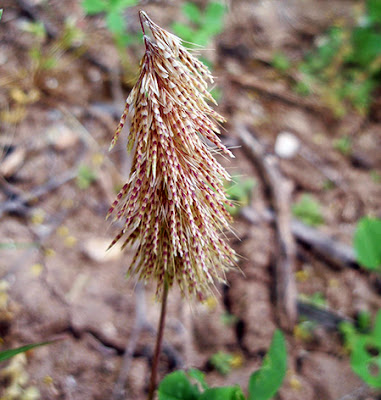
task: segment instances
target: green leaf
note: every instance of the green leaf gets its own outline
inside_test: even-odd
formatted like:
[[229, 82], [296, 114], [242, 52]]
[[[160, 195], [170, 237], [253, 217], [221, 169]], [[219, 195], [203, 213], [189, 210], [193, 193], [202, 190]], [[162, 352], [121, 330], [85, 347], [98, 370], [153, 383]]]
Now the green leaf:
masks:
[[83, 190], [88, 188], [97, 178], [97, 177], [95, 173], [91, 168], [86, 165], [81, 165], [78, 169], [78, 173], [76, 181], [77, 186], [81, 189]]
[[379, 0], [367, 0], [367, 8], [369, 16], [372, 22], [379, 23], [381, 23], [381, 1]]
[[202, 29], [195, 31], [191, 40], [191, 42], [203, 47], [207, 46], [207, 45], [209, 42], [212, 35]]
[[357, 323], [359, 331], [365, 332], [366, 331], [371, 327], [371, 315], [369, 311], [364, 310], [360, 310], [357, 317]]
[[34, 348], [50, 344], [55, 342], [56, 340], [52, 341], [49, 341], [32, 344], [26, 345], [18, 348], [6, 350], [0, 352], [0, 362], [8, 359], [18, 354], [26, 352]]
[[36, 248], [40, 246], [41, 245], [37, 242], [16, 242], [10, 241], [12, 242], [0, 242], [0, 250], [14, 250], [31, 248], [36, 247]]
[[293, 215], [304, 222], [305, 224], [313, 226], [317, 226], [321, 225], [324, 221], [320, 208], [319, 204], [311, 195], [305, 194], [301, 197], [300, 201], [292, 206], [292, 211]]
[[229, 387], [222, 387], [206, 389], [199, 398], [199, 400], [245, 400], [245, 397], [240, 387], [238, 386], [231, 386]]
[[176, 371], [172, 373], [167, 375], [161, 382], [158, 389], [158, 396], [159, 400], [195, 400], [199, 399], [200, 394], [199, 390], [196, 385], [191, 383], [186, 375], [183, 371]]
[[112, 0], [110, 3], [112, 9], [122, 11], [129, 7], [135, 6], [138, 2], [138, 0]]
[[342, 136], [334, 141], [333, 144], [334, 149], [339, 151], [340, 152], [344, 155], [350, 155], [350, 154], [352, 150], [352, 145], [351, 140], [349, 136]]
[[190, 2], [186, 2], [182, 7], [182, 11], [188, 19], [192, 22], [197, 25], [200, 24], [201, 19], [201, 15], [200, 10], [194, 3]]
[[196, 369], [193, 369], [193, 368], [188, 371], [188, 375], [192, 378], [199, 382], [201, 386], [204, 390], [208, 388], [208, 386], [205, 380], [205, 374], [202, 372]]
[[372, 270], [380, 269], [381, 265], [381, 219], [377, 218], [364, 217], [358, 222], [354, 237], [354, 247], [358, 262], [365, 267]]
[[354, 29], [352, 36], [353, 52], [351, 59], [351, 61], [362, 66], [366, 66], [372, 62], [377, 56], [381, 54], [381, 34], [376, 32], [373, 28], [369, 27], [364, 28], [360, 27]]
[[353, 371], [369, 385], [376, 388], [381, 388], [381, 310], [379, 310], [375, 320], [373, 330], [369, 333], [359, 333], [352, 324], [348, 322], [344, 322], [340, 324], [340, 330], [343, 334], [345, 339], [346, 348], [351, 351], [350, 361]]
[[227, 9], [225, 5], [220, 2], [217, 2], [213, 1], [209, 3], [208, 4], [205, 10], [205, 16], [207, 20], [213, 20], [211, 19], [218, 20], [222, 20], [225, 14]]
[[256, 185], [256, 181], [251, 178], [243, 178], [239, 176], [233, 176], [231, 181], [227, 182], [225, 186], [226, 192], [229, 199], [233, 201], [239, 203], [233, 208], [227, 207], [228, 211], [234, 216], [234, 215], [238, 214], [240, 208], [248, 205], [250, 201], [252, 190]]
[[57, 58], [53, 57], [46, 57], [45, 59], [41, 60], [41, 68], [45, 70], [50, 70], [57, 66], [57, 65], [59, 61]]
[[103, 0], [85, 0], [83, 1], [82, 2], [82, 7], [85, 11], [87, 14], [92, 15], [97, 14], [103, 12], [107, 10], [107, 3]]
[[[351, 355], [351, 366], [356, 374], [358, 375], [369, 385], [376, 388], [381, 388], [381, 344], [380, 337], [375, 335], [372, 336], [368, 335], [358, 335], [355, 340], [353, 346], [354, 346]], [[378, 355], [372, 355], [373, 352]]]
[[3, 14], [3, 9], [0, 9], [0, 22]]
[[291, 63], [287, 56], [284, 53], [280, 52], [276, 52], [273, 56], [272, 61], [271, 63], [274, 68], [282, 72], [285, 72], [291, 68]]
[[323, 294], [320, 292], [318, 291], [309, 296], [308, 295], [300, 294], [300, 298], [305, 301], [316, 306], [317, 307], [323, 308], [327, 305], [327, 301]]
[[225, 352], [219, 351], [211, 356], [210, 361], [211, 365], [221, 374], [223, 375], [227, 375], [231, 370], [231, 363], [234, 357], [230, 354]]
[[110, 12], [106, 15], [106, 23], [109, 30], [114, 34], [119, 35], [124, 33], [125, 31], [125, 21], [123, 15], [120, 11], [120, 10], [115, 9]]
[[276, 330], [273, 336], [269, 351], [265, 357], [261, 368], [251, 375], [249, 382], [249, 400], [269, 400], [274, 396], [280, 387], [285, 377], [287, 366], [287, 356], [285, 338], [280, 330]]
[[186, 25], [181, 23], [176, 22], [172, 24], [172, 28], [173, 32], [183, 40], [189, 42], [194, 42], [194, 34], [195, 34], [193, 29]]
[[226, 12], [226, 7], [222, 3], [216, 2], [211, 2], [206, 6], [205, 12], [204, 21], [202, 25], [202, 30], [211, 36], [215, 36], [221, 32], [223, 28], [223, 18]]

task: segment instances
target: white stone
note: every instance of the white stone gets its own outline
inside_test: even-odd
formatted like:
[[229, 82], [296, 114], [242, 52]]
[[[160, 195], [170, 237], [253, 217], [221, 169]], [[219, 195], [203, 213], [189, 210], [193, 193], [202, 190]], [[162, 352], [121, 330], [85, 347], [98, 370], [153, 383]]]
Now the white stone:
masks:
[[279, 157], [287, 159], [293, 158], [296, 154], [300, 146], [300, 142], [298, 138], [293, 134], [287, 131], [283, 131], [278, 134], [275, 144], [274, 149], [275, 152]]

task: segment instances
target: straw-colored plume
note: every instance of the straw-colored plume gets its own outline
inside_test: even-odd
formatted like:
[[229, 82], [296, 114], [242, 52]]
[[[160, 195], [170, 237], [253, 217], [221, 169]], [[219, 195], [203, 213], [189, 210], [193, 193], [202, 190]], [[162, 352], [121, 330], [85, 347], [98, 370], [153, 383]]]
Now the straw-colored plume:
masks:
[[[142, 10], [140, 18], [144, 35], [145, 53], [141, 62], [139, 79], [127, 98], [125, 108], [110, 147], [114, 146], [128, 116], [131, 120], [128, 142], [128, 150], [135, 150], [129, 180], [120, 191], [108, 214], [114, 213], [115, 219], [124, 221], [124, 227], [111, 244], [110, 248], [120, 239], [124, 240], [123, 247], [138, 242], [138, 247], [128, 273], [144, 281], [151, 280], [157, 282], [157, 294], [161, 292], [165, 280], [170, 286], [176, 281], [184, 294], [197, 295], [201, 300], [215, 280], [224, 280], [224, 273], [234, 262], [235, 254], [222, 236], [224, 230], [228, 230], [231, 218], [224, 205], [231, 205], [224, 193], [223, 180], [230, 180], [229, 175], [217, 162], [212, 155], [210, 145], [216, 150], [233, 157], [229, 150], [220, 142], [217, 123], [225, 120], [208, 105], [207, 100], [215, 102], [207, 89], [207, 81], [214, 82], [209, 70], [182, 45], [181, 39], [167, 32], [154, 23]], [[151, 33], [150, 38], [145, 32], [148, 26]]]

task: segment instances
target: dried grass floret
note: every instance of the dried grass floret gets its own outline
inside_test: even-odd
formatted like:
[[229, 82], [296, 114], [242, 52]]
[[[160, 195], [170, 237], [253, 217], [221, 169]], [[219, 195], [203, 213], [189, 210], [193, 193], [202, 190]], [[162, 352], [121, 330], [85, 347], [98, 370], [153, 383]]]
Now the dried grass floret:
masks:
[[[218, 151], [233, 157], [232, 153], [222, 144], [218, 136], [220, 131], [217, 123], [226, 121], [206, 103], [214, 100], [207, 90], [207, 82], [213, 82], [213, 78], [208, 69], [182, 45], [181, 39], [159, 27], [141, 10], [140, 15], [144, 37], [145, 51], [141, 64], [138, 81], [127, 98], [125, 108], [111, 143], [110, 149], [114, 146], [127, 118], [131, 119], [127, 150], [135, 149], [129, 179], [117, 196], [108, 213], [114, 215], [116, 220], [124, 220], [124, 227], [111, 243], [110, 247], [120, 240], [124, 240], [123, 247], [138, 242], [138, 247], [129, 270], [129, 275], [135, 275], [143, 281], [154, 280], [157, 284], [157, 295], [161, 293], [165, 280], [170, 287], [176, 281], [184, 294], [196, 295], [200, 300], [209, 291], [215, 279], [223, 282], [226, 270], [234, 263], [236, 256], [223, 237], [223, 232], [230, 229], [231, 217], [223, 205], [231, 205], [224, 192], [223, 180], [230, 180], [229, 175], [216, 161], [206, 140], [214, 145]], [[150, 38], [145, 32], [146, 26], [151, 31]]]

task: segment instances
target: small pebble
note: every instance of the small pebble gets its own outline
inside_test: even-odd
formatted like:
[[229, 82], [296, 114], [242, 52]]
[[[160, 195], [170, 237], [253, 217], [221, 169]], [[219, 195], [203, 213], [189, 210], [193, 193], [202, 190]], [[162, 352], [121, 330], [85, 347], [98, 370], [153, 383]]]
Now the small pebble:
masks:
[[293, 158], [296, 154], [300, 146], [299, 140], [296, 136], [291, 133], [285, 131], [278, 134], [277, 138], [275, 143], [274, 150], [277, 155], [282, 158], [289, 159]]

